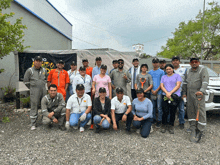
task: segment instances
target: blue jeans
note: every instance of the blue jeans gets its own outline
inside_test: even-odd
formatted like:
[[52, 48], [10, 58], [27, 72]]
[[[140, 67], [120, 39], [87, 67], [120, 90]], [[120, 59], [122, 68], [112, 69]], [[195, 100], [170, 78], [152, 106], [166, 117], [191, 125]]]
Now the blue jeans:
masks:
[[137, 128], [137, 129], [141, 128], [141, 135], [143, 138], [147, 138], [150, 133], [152, 123], [152, 119], [144, 119], [146, 120], [138, 121], [133, 121], [133, 126]]
[[184, 124], [185, 123], [184, 116], [185, 116], [184, 103], [183, 99], [181, 97], [180, 102], [178, 107], [179, 111], [179, 117], [178, 115], [179, 119], [179, 124]]
[[66, 100], [67, 102], [69, 98], [72, 94], [73, 96], [73, 89], [72, 84], [69, 84], [68, 89], [66, 93]]
[[[100, 125], [97, 125], [101, 122], [102, 118], [102, 117], [98, 115], [95, 115], [93, 119], [94, 123], [98, 129], [100, 126]], [[101, 125], [105, 130], [106, 128], [107, 130], [110, 126], [110, 123], [106, 120], [108, 119], [104, 119]]]
[[[79, 119], [84, 112], [80, 113], [74, 113], [70, 114], [70, 118], [69, 123], [70, 121], [70, 126], [77, 126], [78, 124]], [[80, 127], [84, 127], [88, 122], [91, 118], [91, 114], [89, 112], [86, 116], [86, 119], [80, 123]]]
[[153, 119], [156, 120], [156, 108], [158, 111], [158, 120], [156, 121], [162, 121], [162, 117], [163, 113], [162, 108], [162, 94], [157, 94], [157, 99], [155, 100], [152, 99], [153, 107]]

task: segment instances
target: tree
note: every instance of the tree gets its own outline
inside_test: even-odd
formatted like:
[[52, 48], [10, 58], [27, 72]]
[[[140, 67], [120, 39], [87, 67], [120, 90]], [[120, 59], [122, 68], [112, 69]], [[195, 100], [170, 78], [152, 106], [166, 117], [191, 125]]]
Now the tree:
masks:
[[[177, 55], [184, 59], [188, 59], [191, 57], [198, 57], [204, 59], [204, 60], [211, 59], [216, 59], [219, 57], [220, 49], [220, 7], [217, 2], [213, 2], [208, 4], [210, 7], [210, 9], [206, 9], [204, 13], [204, 32], [203, 37], [204, 37], [202, 41], [202, 33], [203, 25], [202, 27], [203, 19], [203, 13], [200, 11], [198, 15], [196, 16], [195, 20], [191, 20], [187, 23], [183, 22], [180, 23], [178, 28], [175, 29], [175, 32], [173, 32], [173, 38], [169, 38], [167, 41], [166, 46], [162, 46], [162, 51], [156, 54], [159, 56], [165, 57], [167, 58], [171, 58], [175, 55]], [[201, 47], [203, 50], [203, 56], [201, 57]]]
[[[3, 14], [2, 11], [10, 7], [13, 0], [1, 0], [0, 3], [0, 59], [1, 59], [5, 56], [7, 56], [10, 52], [14, 51], [18, 51], [21, 52], [26, 48], [28, 48], [23, 45], [24, 39], [23, 40], [24, 33], [23, 29], [27, 29], [28, 28], [24, 25], [22, 25], [22, 18], [17, 18], [14, 24], [9, 23], [11, 22], [7, 20], [12, 17], [15, 13], [12, 12]], [[0, 68], [0, 73], [5, 70], [1, 69]]]

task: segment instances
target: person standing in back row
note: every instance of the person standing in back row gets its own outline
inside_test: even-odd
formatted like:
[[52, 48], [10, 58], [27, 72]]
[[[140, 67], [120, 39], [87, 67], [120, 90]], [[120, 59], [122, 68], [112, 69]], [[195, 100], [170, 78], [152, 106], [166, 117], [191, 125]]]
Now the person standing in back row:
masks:
[[[175, 73], [180, 75], [182, 79], [182, 81], [183, 83], [186, 71], [186, 68], [180, 67], [180, 58], [178, 56], [174, 56], [173, 58], [172, 56], [172, 64], [174, 67], [174, 71]], [[184, 122], [185, 124], [184, 116], [185, 118], [184, 102], [182, 98], [182, 83], [181, 85], [180, 89], [181, 91], [181, 95], [180, 102], [178, 107], [179, 111], [179, 127], [180, 129], [184, 129]]]
[[136, 58], [134, 58], [132, 62], [133, 66], [129, 69], [129, 73], [131, 74], [131, 94], [133, 101], [136, 97], [137, 98], [135, 86], [136, 77], [140, 72], [139, 60]]
[[93, 68], [88, 65], [89, 64], [88, 59], [83, 59], [82, 62], [83, 65], [86, 69], [86, 74], [90, 76], [92, 79], [92, 72]]
[[112, 83], [112, 89], [114, 89], [113, 92], [112, 97], [116, 96], [116, 88], [120, 87], [122, 88], [125, 95], [127, 95], [127, 83], [130, 83], [131, 81], [131, 75], [127, 70], [123, 69], [124, 65], [124, 61], [123, 59], [119, 59], [118, 62], [119, 65], [117, 70], [116, 68], [110, 75], [111, 81], [114, 81], [114, 86]]
[[68, 85], [70, 82], [69, 76], [66, 70], [63, 69], [65, 64], [66, 63], [62, 60], [59, 60], [56, 66], [57, 66], [57, 68], [50, 71], [49, 73], [48, 80], [47, 79], [48, 83], [47, 82], [48, 88], [51, 84], [55, 84], [57, 87], [57, 92], [62, 94], [64, 98], [65, 101], [66, 99], [66, 92], [68, 88]]
[[[101, 57], [96, 57], [95, 62], [96, 60], [96, 65], [93, 69], [92, 74], [92, 81], [94, 78], [94, 76], [100, 74], [100, 72], [102, 61]], [[108, 69], [106, 72], [106, 75], [108, 75]]]
[[137, 91], [137, 88], [142, 88], [144, 91], [144, 97], [148, 97], [146, 98], [150, 99], [150, 92], [153, 86], [153, 83], [151, 75], [147, 73], [148, 67], [148, 65], [146, 64], [142, 64], [141, 67], [141, 73], [137, 75], [135, 82], [135, 88]]
[[[156, 126], [157, 128], [161, 128], [160, 127], [162, 123], [162, 117], [163, 113], [162, 106], [162, 91], [160, 87], [161, 79], [164, 74], [164, 71], [160, 69], [159, 68], [159, 60], [158, 58], [154, 58], [152, 61], [153, 69], [149, 71], [149, 73], [152, 77], [153, 83], [153, 88], [151, 90], [151, 98], [153, 105], [153, 116], [154, 122], [157, 121]], [[156, 108], [158, 111], [158, 118], [156, 121]]]
[[[206, 119], [205, 100], [205, 96], [207, 87], [209, 83], [209, 75], [206, 68], [204, 67], [200, 67], [199, 64], [200, 66], [199, 58], [191, 58], [190, 61], [191, 68], [186, 72], [185, 77], [183, 84], [183, 98], [186, 98], [187, 95], [187, 111], [188, 119], [190, 126], [191, 133], [190, 137], [190, 141], [196, 143], [198, 143], [200, 140], [206, 127]], [[198, 117], [197, 115], [198, 112]]]
[[43, 68], [42, 67], [42, 57], [38, 56], [37, 55], [34, 59], [34, 66], [30, 68], [25, 72], [24, 79], [24, 83], [28, 86], [30, 87], [30, 94], [31, 108], [30, 112], [31, 126], [31, 130], [35, 130], [36, 128], [36, 122], [38, 115], [38, 106], [41, 101], [41, 100], [46, 94], [46, 87], [47, 71]]

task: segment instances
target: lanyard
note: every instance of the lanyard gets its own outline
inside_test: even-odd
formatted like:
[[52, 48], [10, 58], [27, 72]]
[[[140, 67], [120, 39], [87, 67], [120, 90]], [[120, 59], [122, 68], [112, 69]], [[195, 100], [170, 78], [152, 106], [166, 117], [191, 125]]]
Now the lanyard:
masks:
[[86, 75], [84, 79], [81, 75], [81, 77], [85, 85], [85, 83]]
[[83, 98], [82, 96], [80, 104], [79, 102], [79, 98], [77, 96], [77, 99], [79, 107], [79, 112], [81, 112], [80, 107], [80, 106], [82, 102]]

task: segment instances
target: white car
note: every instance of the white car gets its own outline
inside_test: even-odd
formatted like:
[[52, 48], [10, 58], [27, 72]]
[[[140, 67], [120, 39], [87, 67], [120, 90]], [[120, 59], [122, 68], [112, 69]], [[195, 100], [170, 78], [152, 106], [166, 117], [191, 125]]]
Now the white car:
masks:
[[[205, 95], [205, 99], [206, 103], [205, 105], [206, 107], [206, 111], [215, 110], [219, 110], [220, 108], [220, 78], [218, 74], [216, 72], [209, 68], [203, 65], [199, 65], [202, 67], [205, 67], [207, 70], [209, 74], [209, 83], [206, 91], [208, 95]], [[180, 64], [180, 67], [183, 67], [189, 69], [191, 68], [190, 64]]]

